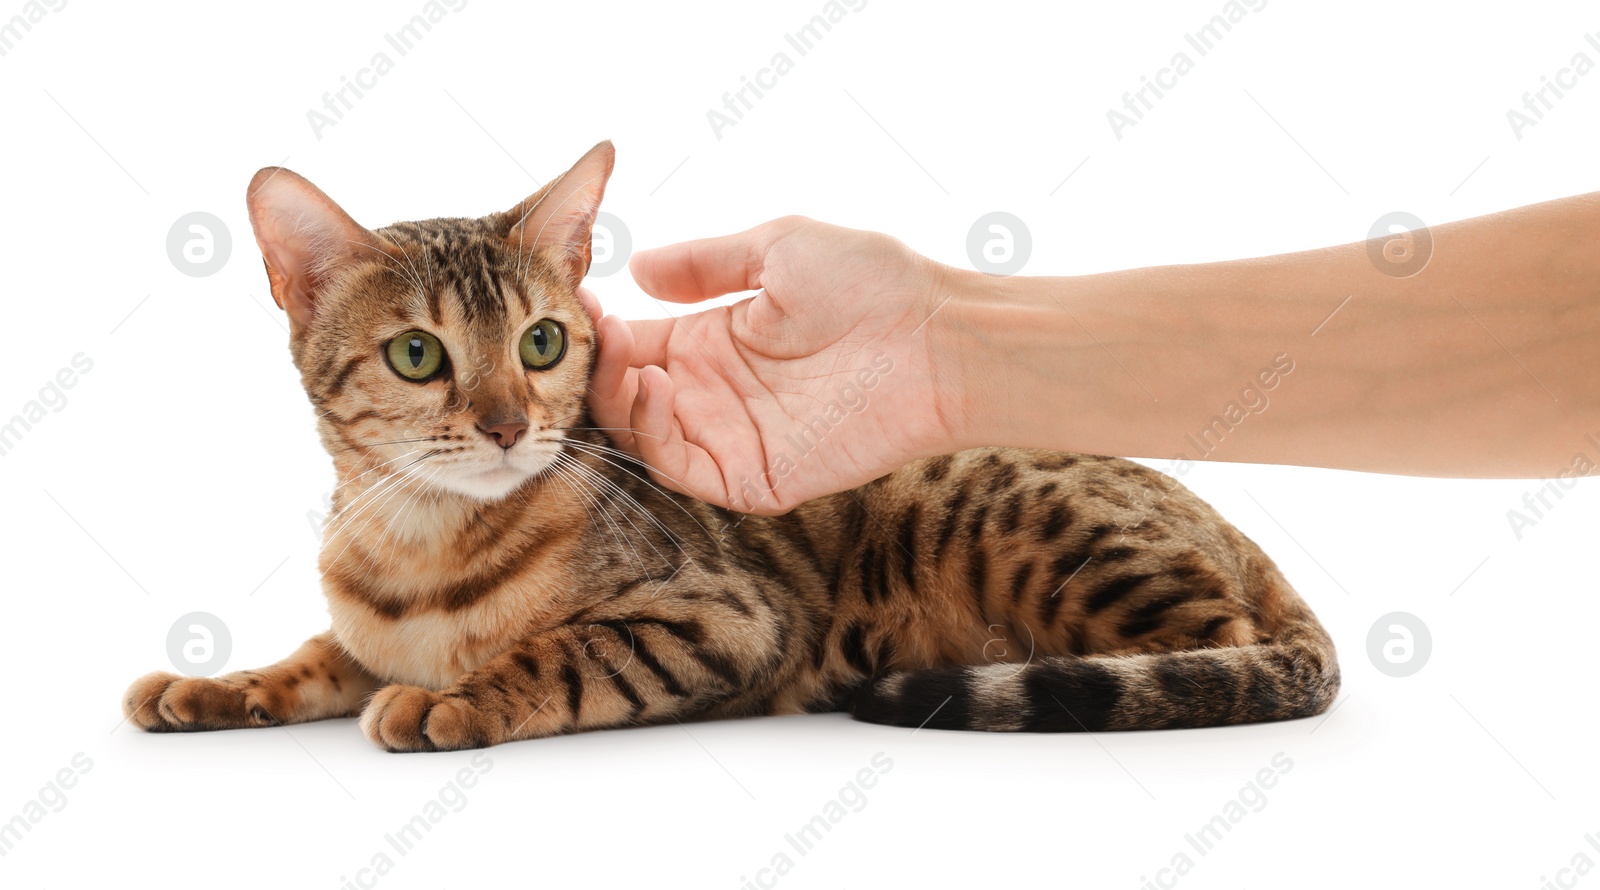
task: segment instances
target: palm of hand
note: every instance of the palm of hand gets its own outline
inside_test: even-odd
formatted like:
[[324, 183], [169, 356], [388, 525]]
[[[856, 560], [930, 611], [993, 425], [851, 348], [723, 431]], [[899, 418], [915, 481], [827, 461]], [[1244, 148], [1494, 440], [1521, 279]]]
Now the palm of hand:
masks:
[[[925, 323], [938, 308], [938, 297], [922, 277], [885, 262], [884, 250], [835, 252], [823, 268], [816, 259], [825, 253], [806, 245], [788, 256], [774, 248], [760, 276], [764, 291], [733, 305], [678, 317], [662, 341], [648, 346], [650, 370], [630, 373], [621, 399], [594, 399], [595, 417], [626, 448], [641, 454], [663, 484], [746, 512], [781, 513], [816, 496], [860, 485], [925, 454], [929, 443], [948, 440], [949, 435]], [[642, 375], [646, 380], [647, 400], [627, 411]]]

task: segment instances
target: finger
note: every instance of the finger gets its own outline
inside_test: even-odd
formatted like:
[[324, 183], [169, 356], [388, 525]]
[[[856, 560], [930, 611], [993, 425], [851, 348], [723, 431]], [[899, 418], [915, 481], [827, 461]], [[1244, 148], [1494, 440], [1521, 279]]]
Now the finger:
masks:
[[638, 371], [638, 393], [632, 415], [632, 425], [637, 431], [636, 446], [652, 477], [662, 485], [684, 494], [722, 506], [728, 506], [728, 492], [720, 470], [711, 456], [701, 448], [686, 441], [681, 426], [674, 416], [675, 386], [663, 369], [653, 366]]
[[598, 324], [604, 314], [601, 305], [597, 296], [587, 288], [580, 286], [577, 290], [577, 295], [581, 304], [594, 323]]
[[602, 399], [613, 399], [619, 392], [625, 379], [635, 347], [634, 339], [629, 324], [613, 315], [599, 319], [597, 326], [599, 345], [598, 355], [590, 383], [590, 387], [595, 396]]
[[629, 370], [629, 359], [632, 349], [632, 339], [627, 323], [615, 316], [606, 316], [598, 324], [599, 349], [594, 371], [589, 384], [589, 405], [591, 418], [597, 426], [605, 431], [617, 446], [638, 456], [629, 426], [631, 406], [635, 396], [636, 373]]
[[640, 370], [637, 375], [636, 395], [631, 408], [630, 425], [636, 432], [635, 448], [654, 477], [661, 476], [657, 481], [681, 493], [691, 494], [675, 481], [683, 478], [688, 466], [682, 433], [673, 415], [675, 390], [669, 376], [659, 367], [652, 366]]
[[[676, 318], [624, 320], [616, 316], [605, 316], [599, 326], [601, 341], [601, 361], [605, 360], [608, 355], [617, 354], [622, 356], [621, 368], [640, 368], [650, 365], [664, 366], [668, 364], [668, 349], [673, 331], [679, 322]], [[627, 342], [627, 349], [616, 353], [610, 353], [605, 343], [608, 338], [615, 342]], [[596, 375], [602, 370], [597, 368]]]
[[668, 348], [673, 330], [679, 322], [677, 318], [663, 318], [659, 319], [627, 320], [626, 325], [630, 330], [633, 345], [630, 351], [629, 360], [632, 367], [641, 368], [647, 365], [664, 366], [668, 364]]
[[737, 291], [758, 288], [766, 251], [777, 235], [792, 228], [793, 221], [778, 220], [732, 235], [689, 241], [635, 253], [630, 262], [630, 271], [641, 288], [656, 298], [674, 302], [695, 302]]

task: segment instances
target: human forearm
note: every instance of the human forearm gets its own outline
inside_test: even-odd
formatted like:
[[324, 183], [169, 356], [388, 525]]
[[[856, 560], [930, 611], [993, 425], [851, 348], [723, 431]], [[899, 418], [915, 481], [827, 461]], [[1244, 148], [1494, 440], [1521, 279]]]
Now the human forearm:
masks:
[[1501, 476], [1553, 475], [1569, 465], [1590, 432], [1600, 434], [1600, 370], [1592, 349], [1600, 332], [1600, 200], [1588, 195], [1433, 228], [1432, 259], [1422, 272], [1406, 279], [1383, 274], [1363, 243], [1262, 259], [1146, 269], [1069, 278], [993, 279], [966, 273], [952, 274], [953, 298], [930, 330], [942, 354], [962, 356], [956, 382], [966, 408], [959, 445], [1012, 444], [1148, 457], [1285, 463], [1428, 475]]

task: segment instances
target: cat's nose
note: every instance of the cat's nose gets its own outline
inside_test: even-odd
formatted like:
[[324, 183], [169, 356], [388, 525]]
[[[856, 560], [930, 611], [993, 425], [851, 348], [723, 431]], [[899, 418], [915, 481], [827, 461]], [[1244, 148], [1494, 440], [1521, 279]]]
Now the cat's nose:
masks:
[[530, 427], [525, 416], [517, 415], [508, 417], [484, 419], [478, 422], [477, 427], [504, 449], [508, 449], [515, 445]]

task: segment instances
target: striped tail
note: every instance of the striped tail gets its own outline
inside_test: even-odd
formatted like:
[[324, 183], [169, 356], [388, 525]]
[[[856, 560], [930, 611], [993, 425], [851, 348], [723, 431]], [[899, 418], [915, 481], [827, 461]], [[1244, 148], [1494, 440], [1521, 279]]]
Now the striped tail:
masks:
[[856, 720], [890, 725], [963, 730], [1044, 732], [1094, 732], [1208, 727], [1302, 718], [1322, 713], [1334, 702], [1341, 681], [1333, 644], [1319, 626], [1261, 645], [1127, 656], [1047, 657], [1028, 664], [963, 665], [887, 673], [870, 679], [856, 694], [849, 708]]

